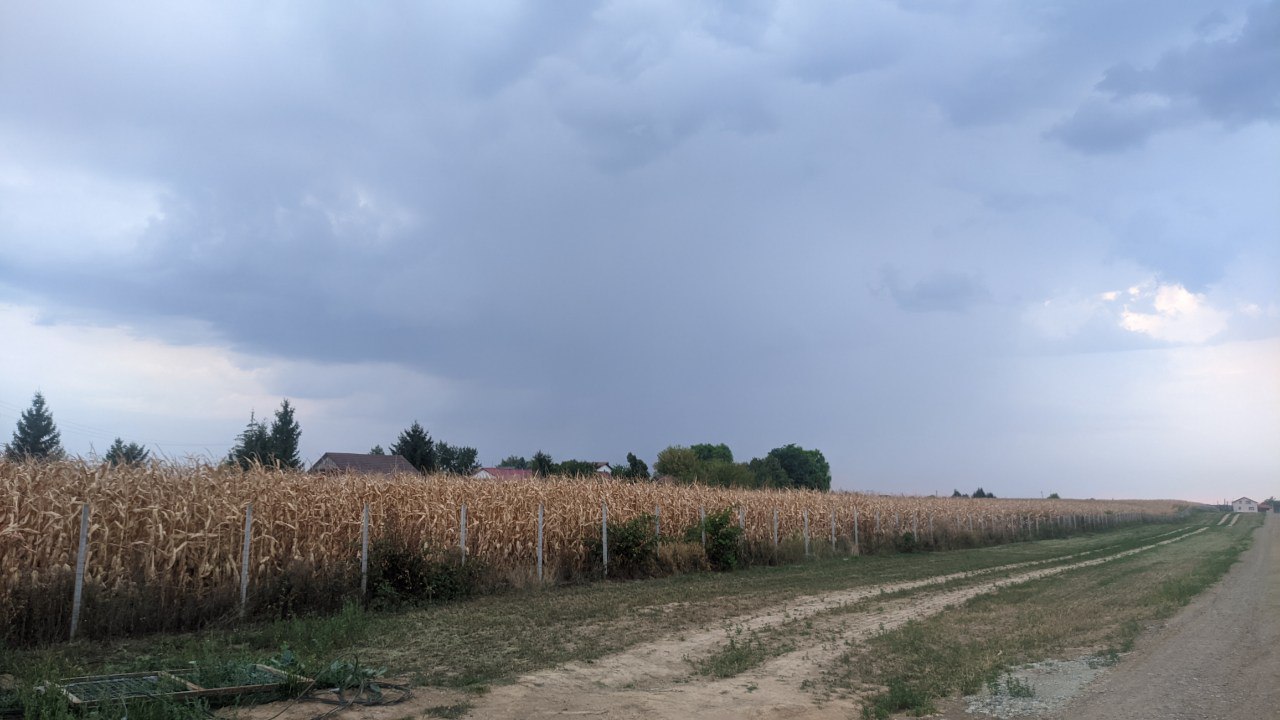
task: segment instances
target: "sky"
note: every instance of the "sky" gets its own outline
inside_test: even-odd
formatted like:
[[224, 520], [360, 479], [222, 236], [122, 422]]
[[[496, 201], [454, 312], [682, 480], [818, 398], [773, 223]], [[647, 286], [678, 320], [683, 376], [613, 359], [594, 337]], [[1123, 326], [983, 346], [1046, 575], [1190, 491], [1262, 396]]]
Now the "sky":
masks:
[[1068, 0], [500, 2], [0, 3], [0, 441], [40, 390], [72, 454], [102, 453], [117, 435], [169, 458], [224, 456], [253, 413], [269, 417], [284, 397], [296, 405], [304, 459], [389, 445], [416, 419], [438, 440], [477, 447], [485, 465], [512, 454], [622, 462], [629, 451], [650, 462], [668, 444], [727, 443], [742, 461], [790, 442], [823, 451], [838, 489], [921, 495], [982, 488], [1003, 497], [1175, 498], [1204, 501], [1280, 495], [1280, 2]]

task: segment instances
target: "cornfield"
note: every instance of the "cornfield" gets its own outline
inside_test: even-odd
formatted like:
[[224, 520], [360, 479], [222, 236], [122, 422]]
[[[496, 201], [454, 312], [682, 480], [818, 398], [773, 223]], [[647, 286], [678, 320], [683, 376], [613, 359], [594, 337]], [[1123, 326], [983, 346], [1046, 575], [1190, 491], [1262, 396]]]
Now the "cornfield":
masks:
[[[584, 570], [589, 561], [585, 541], [600, 534], [602, 504], [611, 522], [655, 514], [665, 536], [698, 524], [702, 513], [729, 509], [742, 525], [746, 540], [763, 546], [810, 536], [813, 546], [865, 551], [889, 546], [906, 534], [933, 547], [986, 544], [1105, 522], [1173, 516], [1180, 508], [1174, 501], [1106, 501], [963, 499], [721, 488], [593, 479], [554, 478], [504, 482], [456, 477], [321, 475], [263, 469], [246, 472], [225, 466], [160, 464], [114, 467], [79, 462], [0, 464], [0, 617], [19, 639], [57, 635], [47, 627], [64, 627], [70, 604], [69, 582], [76, 564], [82, 505], [90, 506], [85, 584], [87, 609], [98, 607], [97, 625], [127, 632], [147, 627], [146, 618], [114, 626], [105, 615], [144, 605], [158, 617], [166, 607], [173, 617], [156, 628], [201, 625], [212, 606], [224, 613], [237, 602], [241, 579], [246, 507], [253, 506], [248, 578], [252, 588], [268, 587], [302, 568], [316, 574], [351, 576], [358, 571], [363, 510], [369, 508], [371, 537], [407, 537], [426, 552], [465, 547], [465, 555], [514, 576], [532, 577], [537, 558], [539, 505], [544, 509], [543, 550], [549, 568]], [[465, 535], [459, 522], [465, 505]]]

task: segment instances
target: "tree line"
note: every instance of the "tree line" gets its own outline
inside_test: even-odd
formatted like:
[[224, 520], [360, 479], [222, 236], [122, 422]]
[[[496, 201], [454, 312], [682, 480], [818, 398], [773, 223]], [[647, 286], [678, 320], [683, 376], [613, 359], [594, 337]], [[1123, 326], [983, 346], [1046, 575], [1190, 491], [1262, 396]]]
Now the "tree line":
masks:
[[[671, 479], [677, 482], [733, 487], [830, 489], [831, 477], [828, 463], [821, 452], [790, 444], [772, 449], [764, 457], [738, 463], [728, 445], [704, 443], [689, 446], [671, 445], [659, 453], [651, 474], [648, 464], [633, 453], [627, 453], [626, 464], [610, 464], [610, 474], [615, 478], [639, 480]], [[301, 469], [300, 447], [301, 431], [293, 406], [286, 397], [268, 424], [251, 412], [247, 425], [238, 435], [224, 462], [247, 469], [255, 464], [272, 467]], [[480, 469], [476, 447], [456, 446], [434, 438], [416, 420], [386, 449], [376, 444], [369, 452], [375, 455], [399, 455], [424, 475], [438, 472], [469, 475]], [[11, 441], [3, 449], [7, 460], [60, 459], [66, 456], [56, 424], [42, 394], [37, 391], [29, 408], [21, 414]], [[599, 463], [573, 459], [555, 462], [550, 455], [540, 450], [530, 458], [513, 455], [504, 458], [497, 467], [531, 470], [535, 476], [587, 476], [597, 474]], [[102, 459], [110, 464], [143, 463], [150, 459], [150, 452], [144, 446], [116, 438]], [[984, 497], [980, 488], [974, 497]]]
[[[703, 443], [690, 446], [672, 445], [659, 452], [651, 475], [648, 465], [633, 453], [627, 453], [627, 463], [609, 466], [612, 477], [641, 480], [669, 480], [689, 484], [697, 483], [714, 486], [758, 488], [802, 488], [829, 491], [831, 482], [830, 467], [821, 451], [807, 449], [791, 444], [775, 448], [763, 457], [741, 463], [735, 462], [731, 449], [725, 444]], [[501, 461], [497, 467], [531, 470], [535, 476], [565, 475], [570, 476], [588, 476], [597, 473], [598, 464], [579, 460], [567, 460], [556, 463], [546, 452], [538, 451], [529, 460], [522, 456], [509, 456]]]
[[[67, 454], [61, 444], [60, 432], [41, 392], [35, 392], [30, 408], [21, 413], [10, 442], [5, 445], [3, 455], [6, 460], [18, 462], [25, 460], [56, 460], [65, 458]], [[150, 458], [150, 451], [135, 442], [126, 443], [117, 436], [102, 460], [113, 465], [124, 463], [142, 463]]]

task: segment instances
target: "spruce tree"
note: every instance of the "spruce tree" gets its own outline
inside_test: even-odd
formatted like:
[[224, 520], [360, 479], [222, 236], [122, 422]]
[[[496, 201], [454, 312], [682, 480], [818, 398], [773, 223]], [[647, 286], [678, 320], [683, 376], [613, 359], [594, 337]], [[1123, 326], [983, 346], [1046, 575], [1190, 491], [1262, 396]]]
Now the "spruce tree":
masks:
[[149, 451], [145, 447], [134, 442], [124, 443], [122, 439], [117, 437], [105, 455], [104, 459], [109, 465], [134, 464], [141, 464], [146, 462], [150, 456]]
[[19, 461], [27, 459], [59, 459], [65, 456], [60, 440], [60, 434], [40, 392], [36, 392], [30, 408], [21, 414], [10, 444], [6, 446], [4, 454], [5, 458], [12, 461]]
[[254, 463], [265, 465], [271, 461], [272, 455], [272, 445], [270, 432], [265, 423], [257, 420], [255, 414], [251, 412], [251, 417], [244, 431], [239, 434], [235, 446], [230, 450], [226, 463], [238, 465], [245, 470], [250, 469]]
[[415, 419], [411, 426], [400, 434], [396, 442], [391, 448], [391, 454], [401, 456], [422, 473], [429, 474], [436, 471], [436, 454], [433, 442], [430, 436]]
[[282, 402], [276, 413], [270, 429], [270, 456], [267, 461], [271, 464], [278, 463], [281, 467], [298, 468], [302, 465], [299, 455], [300, 427], [294, 416], [294, 409], [286, 397]]

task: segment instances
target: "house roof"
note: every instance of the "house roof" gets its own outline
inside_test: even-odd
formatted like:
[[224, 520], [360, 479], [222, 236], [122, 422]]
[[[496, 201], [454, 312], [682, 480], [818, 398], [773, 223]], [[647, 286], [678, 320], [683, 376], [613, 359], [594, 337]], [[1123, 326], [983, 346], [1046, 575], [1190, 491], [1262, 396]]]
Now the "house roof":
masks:
[[495, 479], [508, 480], [523, 479], [532, 477], [532, 470], [501, 467], [485, 467], [472, 476], [482, 471], [487, 473]]
[[[416, 473], [417, 471], [406, 459], [398, 455], [378, 455], [363, 453], [340, 453], [330, 452], [324, 454], [311, 468], [309, 472], [329, 472], [333, 471], [369, 474], [387, 474]], [[326, 460], [330, 461], [334, 467], [328, 467]]]
[[1233, 504], [1241, 502], [1256, 503], [1256, 501], [1246, 497], [1242, 497], [1233, 501]]

